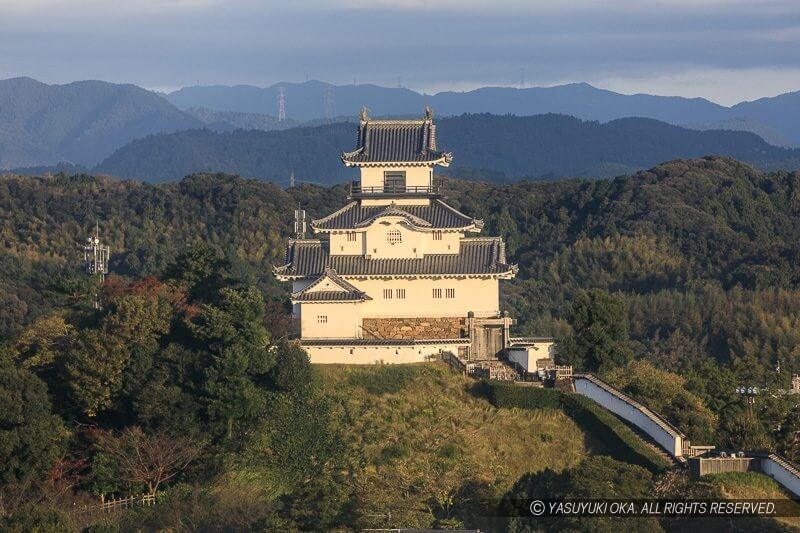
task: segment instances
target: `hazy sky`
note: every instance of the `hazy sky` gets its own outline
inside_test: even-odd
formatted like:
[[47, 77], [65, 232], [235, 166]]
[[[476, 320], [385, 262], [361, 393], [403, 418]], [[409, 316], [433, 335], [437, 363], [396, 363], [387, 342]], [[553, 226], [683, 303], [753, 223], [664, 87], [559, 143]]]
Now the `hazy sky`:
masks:
[[248, 84], [266, 86], [279, 81], [301, 81], [311, 78], [338, 83], [367, 82], [431, 92], [448, 89], [461, 90], [486, 85], [520, 85], [524, 71], [524, 85], [552, 85], [580, 80], [625, 93], [641, 92], [705, 97], [724, 104], [800, 89], [800, 0], [440, 0], [433, 2], [418, 0], [285, 0], [0, 0], [0, 79], [24, 75], [54, 84], [89, 78], [131, 83], [162, 90], [197, 84]]

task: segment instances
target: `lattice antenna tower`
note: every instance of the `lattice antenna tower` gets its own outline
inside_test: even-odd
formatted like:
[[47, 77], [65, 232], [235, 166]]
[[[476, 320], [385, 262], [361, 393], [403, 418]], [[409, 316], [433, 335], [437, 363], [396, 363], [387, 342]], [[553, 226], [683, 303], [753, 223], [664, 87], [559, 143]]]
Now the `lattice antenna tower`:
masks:
[[282, 122], [286, 120], [286, 98], [285, 87], [281, 86], [278, 91], [278, 121]]
[[306, 219], [306, 211], [301, 209], [298, 204], [298, 208], [294, 212], [294, 223], [295, 237], [298, 239], [305, 239], [306, 234], [307, 230]]
[[101, 243], [99, 236], [99, 223], [96, 223], [94, 235], [88, 237], [86, 243], [83, 248], [84, 254], [84, 262], [86, 270], [89, 275], [100, 275], [103, 282], [105, 277], [108, 272], [108, 262], [110, 254], [110, 247]]
[[334, 118], [336, 114], [335, 95], [333, 86], [327, 85], [324, 90], [324, 112], [326, 121], [330, 122]]
[[296, 186], [296, 182], [295, 175], [293, 169], [291, 169], [290, 174], [289, 180], [289, 184], [290, 188], [294, 188]]

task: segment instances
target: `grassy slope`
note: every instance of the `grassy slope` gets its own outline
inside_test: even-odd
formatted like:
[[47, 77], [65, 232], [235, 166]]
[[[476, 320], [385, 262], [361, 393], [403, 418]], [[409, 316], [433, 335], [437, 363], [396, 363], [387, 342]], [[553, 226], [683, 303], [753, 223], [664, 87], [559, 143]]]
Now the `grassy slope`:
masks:
[[354, 467], [359, 470], [357, 491], [363, 507], [379, 514], [391, 513], [393, 523], [421, 527], [430, 526], [433, 515], [446, 516], [448, 507], [478, 494], [488, 497], [499, 497], [524, 473], [550, 468], [560, 470], [576, 464], [587, 455], [583, 434], [572, 420], [559, 411], [541, 410], [497, 409], [484, 400], [473, 397], [466, 390], [469, 381], [443, 365], [357, 367], [351, 366], [320, 366], [315, 369], [321, 377], [326, 391], [340, 402], [342, 418], [347, 422], [347, 437]]
[[[791, 495], [776, 482], [766, 475], [756, 472], [732, 472], [705, 476], [702, 480], [717, 486], [724, 497], [732, 500], [743, 499], [782, 499], [791, 498]], [[779, 522], [800, 528], [800, 517], [784, 517], [775, 519]]]

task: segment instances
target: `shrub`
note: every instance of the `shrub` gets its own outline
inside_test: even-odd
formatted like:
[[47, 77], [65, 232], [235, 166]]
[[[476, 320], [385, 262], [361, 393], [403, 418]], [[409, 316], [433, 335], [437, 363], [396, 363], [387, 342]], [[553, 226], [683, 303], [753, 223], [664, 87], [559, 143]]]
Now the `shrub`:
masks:
[[505, 408], [540, 409], [560, 409], [562, 392], [552, 389], [496, 383], [483, 381], [476, 384], [473, 390], [474, 394], [485, 398], [496, 407]]

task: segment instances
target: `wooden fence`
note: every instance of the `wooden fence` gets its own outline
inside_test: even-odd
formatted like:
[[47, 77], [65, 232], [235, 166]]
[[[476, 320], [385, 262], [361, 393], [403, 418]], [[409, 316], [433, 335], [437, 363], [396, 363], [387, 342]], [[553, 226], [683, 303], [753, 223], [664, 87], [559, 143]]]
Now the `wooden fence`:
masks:
[[128, 509], [138, 507], [147, 507], [155, 505], [156, 502], [155, 495], [149, 494], [147, 495], [131, 496], [124, 498], [114, 498], [102, 501], [98, 504], [75, 509], [70, 512], [77, 515], [90, 513], [107, 512], [123, 509]]

